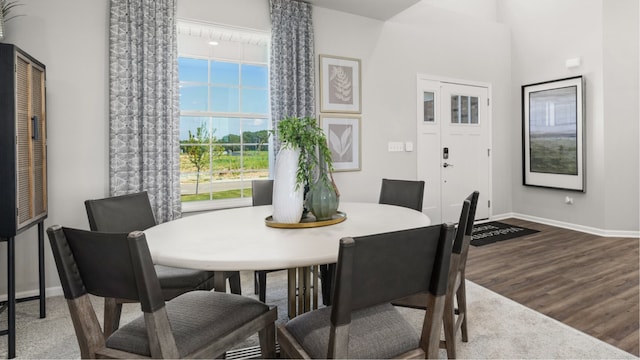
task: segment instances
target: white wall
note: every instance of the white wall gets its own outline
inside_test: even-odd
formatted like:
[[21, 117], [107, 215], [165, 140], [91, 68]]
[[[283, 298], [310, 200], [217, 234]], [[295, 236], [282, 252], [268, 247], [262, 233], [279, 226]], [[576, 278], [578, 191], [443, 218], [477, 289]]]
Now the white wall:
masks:
[[[512, 117], [515, 123], [521, 119], [520, 89], [521, 85], [580, 75], [586, 78], [586, 193], [522, 186], [521, 166], [521, 126], [514, 126], [511, 133], [513, 154], [511, 179], [513, 186], [513, 212], [528, 216], [603, 230], [638, 231], [638, 117], [636, 104], [638, 100], [637, 67], [638, 62], [637, 33], [638, 20], [637, 0], [604, 1], [600, 0], [500, 0], [499, 5], [499, 18], [511, 27], [512, 108]], [[565, 59], [581, 57], [581, 67], [570, 69], [565, 68]], [[574, 205], [563, 204], [565, 196], [574, 197]], [[635, 27], [635, 32], [626, 33], [626, 29]], [[605, 89], [614, 91], [605, 97]], [[616, 52], [628, 47], [622, 54]], [[624, 93], [618, 94], [624, 88]]]
[[497, 22], [497, 4], [498, 0], [422, 0], [422, 3], [456, 12], [460, 14], [464, 14], [471, 17], [480, 18], [489, 21]]
[[[108, 1], [60, 0], [20, 0], [25, 5], [15, 8], [15, 13], [26, 15], [7, 22], [5, 42], [15, 44], [45, 64], [46, 68], [48, 139], [48, 186], [49, 216], [45, 223], [46, 227], [54, 224], [89, 229], [83, 202], [85, 199], [104, 197], [108, 191], [108, 80]], [[28, 291], [38, 288], [37, 261], [37, 233], [34, 227], [16, 238], [16, 293]], [[58, 276], [45, 234], [46, 262], [46, 283], [48, 287], [59, 286]], [[6, 269], [6, 244], [0, 247], [0, 268]], [[0, 281], [0, 293], [6, 293], [6, 276], [1, 276]]]
[[185, 20], [189, 20], [202, 21], [235, 26], [248, 28], [258, 30], [271, 30], [270, 19], [269, 0], [178, 0], [178, 18]]
[[504, 25], [472, 18], [437, 8], [421, 2], [384, 23], [374, 20], [321, 8], [314, 8], [314, 19], [316, 53], [358, 58], [362, 60], [362, 171], [336, 173], [335, 177], [344, 201], [377, 201], [382, 177], [411, 179], [417, 176], [416, 152], [387, 152], [388, 141], [416, 141], [416, 74], [425, 74], [490, 83], [493, 87], [493, 144], [494, 212], [501, 213], [510, 211], [510, 185], [507, 179], [511, 171], [508, 139], [509, 119], [509, 32]]
[[639, 51], [639, 2], [635, 0], [618, 0], [614, 1], [603, 1], [603, 37], [604, 117], [606, 124], [604, 136], [606, 149], [605, 158], [605, 229], [639, 229], [640, 213], [639, 206], [640, 190], [640, 151], [639, 147], [640, 113], [636, 104], [640, 103], [640, 97], [638, 77], [640, 64]]

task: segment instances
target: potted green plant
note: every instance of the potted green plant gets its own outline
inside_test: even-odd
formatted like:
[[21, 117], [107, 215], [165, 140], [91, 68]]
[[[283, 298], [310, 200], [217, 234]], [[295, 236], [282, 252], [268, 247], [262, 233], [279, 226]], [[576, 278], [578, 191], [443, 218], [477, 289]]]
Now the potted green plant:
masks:
[[[331, 153], [324, 133], [317, 123], [316, 119], [311, 117], [287, 117], [279, 121], [277, 128], [273, 131], [282, 143], [282, 147], [276, 160], [276, 166], [274, 188], [274, 220], [276, 220], [276, 209], [279, 205], [280, 198], [289, 197], [292, 192], [298, 197], [301, 191], [304, 202], [304, 188], [308, 186], [307, 198], [307, 205], [317, 220], [324, 220], [331, 217], [337, 209], [337, 193], [330, 174], [333, 169]], [[296, 155], [294, 189], [285, 190], [284, 182], [287, 188], [291, 187], [289, 175], [285, 175], [286, 171], [281, 170], [282, 166], [278, 165], [290, 156], [283, 152], [294, 151]]]
[[11, 13], [13, 8], [20, 5], [18, 0], [0, 0], [0, 41], [4, 40], [4, 23], [16, 17], [21, 15], [16, 15], [9, 17], [10, 13]]
[[[313, 177], [314, 172], [320, 164], [320, 159], [323, 158], [330, 172], [333, 170], [331, 157], [331, 153], [328, 147], [326, 137], [322, 129], [318, 126], [315, 118], [309, 117], [286, 117], [278, 122], [277, 129], [271, 133], [276, 133], [280, 141], [285, 144], [300, 148], [300, 152], [298, 160], [298, 165], [296, 173], [296, 186], [306, 186]], [[323, 180], [329, 181], [329, 178]]]

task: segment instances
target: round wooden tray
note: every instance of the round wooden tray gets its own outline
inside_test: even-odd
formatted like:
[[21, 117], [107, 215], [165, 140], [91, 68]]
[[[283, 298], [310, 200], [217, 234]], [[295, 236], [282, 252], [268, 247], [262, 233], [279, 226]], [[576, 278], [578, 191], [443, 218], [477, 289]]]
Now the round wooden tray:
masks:
[[279, 228], [287, 228], [291, 229], [308, 228], [319, 227], [337, 224], [344, 221], [347, 217], [346, 213], [337, 210], [337, 213], [333, 215], [331, 219], [327, 220], [320, 221], [316, 221], [314, 215], [309, 215], [300, 222], [298, 223], [279, 223], [273, 221], [272, 216], [268, 216], [265, 220], [265, 224], [270, 227]]

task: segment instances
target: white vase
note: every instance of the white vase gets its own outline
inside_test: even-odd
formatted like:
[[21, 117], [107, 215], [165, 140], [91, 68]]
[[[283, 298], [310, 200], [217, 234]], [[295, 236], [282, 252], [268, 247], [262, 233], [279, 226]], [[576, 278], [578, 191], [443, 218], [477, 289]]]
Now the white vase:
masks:
[[294, 148], [284, 143], [277, 155], [276, 159], [273, 190], [273, 212], [272, 217], [274, 222], [283, 223], [296, 223], [300, 222], [303, 210], [304, 191], [304, 187], [300, 186], [296, 190], [296, 174], [298, 166], [298, 160], [300, 153], [300, 149], [296, 147]]
[[3, 41], [4, 39], [4, 22], [3, 15], [0, 9], [0, 41]]

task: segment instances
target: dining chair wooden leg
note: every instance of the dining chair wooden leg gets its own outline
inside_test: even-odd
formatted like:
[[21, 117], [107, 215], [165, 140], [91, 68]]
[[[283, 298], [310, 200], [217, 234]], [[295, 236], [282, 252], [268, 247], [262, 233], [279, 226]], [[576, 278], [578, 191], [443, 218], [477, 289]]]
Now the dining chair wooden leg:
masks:
[[275, 336], [276, 338], [275, 329], [275, 323], [271, 323], [271, 324], [259, 331], [258, 334], [261, 352], [263, 359], [272, 359], [276, 358], [276, 347]]
[[214, 274], [214, 290], [217, 292], [226, 292], [226, 280], [224, 274], [224, 272], [220, 271], [215, 271]]
[[228, 278], [229, 284], [229, 286], [231, 293], [241, 295], [241, 281], [239, 273], [236, 273]]
[[122, 303], [117, 301], [115, 298], [105, 298], [104, 307], [104, 320], [103, 331], [105, 339], [109, 337], [113, 332], [119, 328], [119, 324], [122, 310]]
[[257, 280], [258, 288], [259, 300], [263, 302], [266, 302], [266, 282], [267, 272], [265, 271], [258, 271], [257, 274], [258, 282]]
[[440, 335], [442, 327], [445, 302], [445, 296], [434, 296], [428, 293], [426, 313], [422, 329], [421, 339], [420, 341], [421, 347], [425, 352], [424, 356], [428, 359], [433, 359], [438, 358], [439, 344]]
[[[454, 313], [455, 309], [453, 301], [453, 296], [447, 296], [445, 301], [443, 315], [443, 323], [445, 340], [444, 343], [447, 353], [447, 357], [450, 359], [456, 359], [455, 338], [455, 333], [456, 329], [455, 322], [455, 315]], [[442, 348], [442, 341], [440, 345]]]
[[254, 294], [257, 295], [259, 294], [259, 273], [258, 271], [254, 271]]
[[458, 305], [458, 312], [462, 322], [460, 328], [461, 326], [462, 342], [468, 342], [467, 316], [466, 293], [465, 278], [462, 276], [460, 285], [456, 293]]

